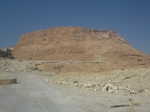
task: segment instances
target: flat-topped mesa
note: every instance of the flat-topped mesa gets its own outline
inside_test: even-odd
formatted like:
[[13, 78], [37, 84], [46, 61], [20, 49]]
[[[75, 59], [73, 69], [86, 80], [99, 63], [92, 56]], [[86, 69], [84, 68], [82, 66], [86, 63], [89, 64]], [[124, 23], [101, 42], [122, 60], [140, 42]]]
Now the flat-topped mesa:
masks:
[[112, 56], [117, 59], [119, 57], [123, 55], [134, 54], [138, 55], [142, 55], [144, 54], [140, 52], [132, 47], [120, 36], [116, 33], [112, 31], [106, 30], [97, 30], [88, 28], [78, 27], [57, 27], [55, 28], [51, 28], [34, 32], [28, 33], [22, 36], [21, 40], [20, 41], [15, 47], [13, 51], [13, 55], [17, 58], [22, 59], [43, 60], [53, 60], [62, 61], [75, 60], [73, 61], [84, 60], [88, 61], [91, 60], [103, 60], [104, 58], [108, 60], [111, 60]]
[[146, 67], [150, 65], [150, 61], [149, 56], [147, 56], [143, 53], [137, 50], [128, 44], [128, 42], [124, 40], [121, 36], [114, 32], [109, 30], [97, 30], [88, 28], [78, 27], [58, 27], [54, 28], [51, 28], [34, 32], [28, 33], [22, 36], [21, 40], [20, 41], [14, 48], [12, 53], [14, 57], [18, 59], [35, 60], [39, 60], [51, 62], [56, 62], [54, 63], [46, 63], [38, 66], [38, 68], [42, 69], [43, 70], [54, 71], [58, 69], [64, 72], [95, 72], [112, 70], [117, 69], [123, 69], [135, 67], [139, 66]]

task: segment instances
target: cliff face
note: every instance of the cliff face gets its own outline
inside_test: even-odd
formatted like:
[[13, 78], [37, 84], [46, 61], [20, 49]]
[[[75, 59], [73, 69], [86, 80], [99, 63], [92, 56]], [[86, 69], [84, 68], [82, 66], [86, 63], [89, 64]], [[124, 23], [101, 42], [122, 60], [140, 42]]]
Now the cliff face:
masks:
[[105, 31], [95, 30], [87, 28], [75, 27], [59, 27], [57, 28], [52, 28], [35, 32], [29, 33], [23, 35], [20, 41], [16, 46], [13, 51], [13, 55], [17, 58], [19, 59], [38, 60], [61, 61], [71, 61], [76, 62], [74, 61], [94, 62], [101, 63], [103, 67], [110, 68], [107, 66], [111, 66], [115, 68], [122, 66], [120, 67], [131, 65], [129, 66], [144, 64], [142, 65], [149, 63], [149, 58], [144, 54], [130, 46], [127, 41], [126, 41], [116, 33], [111, 31]]

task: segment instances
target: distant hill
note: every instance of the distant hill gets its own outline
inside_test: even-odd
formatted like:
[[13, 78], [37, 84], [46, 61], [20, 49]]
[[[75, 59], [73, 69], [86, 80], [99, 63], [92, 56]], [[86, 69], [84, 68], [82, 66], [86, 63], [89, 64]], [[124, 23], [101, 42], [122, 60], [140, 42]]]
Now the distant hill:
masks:
[[[150, 60], [149, 56], [148, 56], [129, 45], [127, 41], [122, 38], [121, 36], [114, 32], [105, 30], [104, 31], [87, 28], [77, 27], [55, 27], [57, 28], [52, 28], [29, 33], [23, 35], [20, 41], [14, 48], [13, 52], [13, 56], [14, 56], [19, 59], [34, 60], [45, 60], [55, 62], [66, 62], [65, 64], [68, 62], [72, 63], [70, 65], [66, 65], [62, 70], [66, 71], [68, 70], [75, 71], [71, 68], [73, 67], [77, 69], [74, 70], [89, 71], [87, 70], [92, 71], [98, 72], [96, 71], [104, 70], [121, 69], [128, 68], [136, 66], [139, 66], [146, 67], [150, 65]], [[53, 65], [47, 64], [43, 67], [49, 69], [54, 67]]]

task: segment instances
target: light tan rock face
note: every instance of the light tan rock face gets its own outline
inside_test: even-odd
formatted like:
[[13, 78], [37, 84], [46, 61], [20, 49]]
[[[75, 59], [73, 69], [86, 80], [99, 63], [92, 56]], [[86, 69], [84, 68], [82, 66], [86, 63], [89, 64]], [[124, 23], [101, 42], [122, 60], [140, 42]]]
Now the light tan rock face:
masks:
[[[20, 41], [15, 47], [13, 51], [13, 55], [17, 58], [19, 59], [36, 60], [46, 60], [60, 62], [60, 61], [83, 62], [93, 62], [97, 63], [93, 65], [88, 65], [86, 64], [85, 68], [83, 70], [91, 67], [96, 65], [96, 68], [92, 68], [95, 69], [99, 69], [99, 67], [103, 69], [108, 68], [124, 68], [127, 66], [132, 66], [136, 65], [145, 66], [149, 65], [150, 59], [149, 61], [149, 57], [130, 46], [127, 41], [126, 41], [116, 33], [111, 31], [103, 31], [86, 28], [78, 27], [58, 27], [56, 28], [50, 28], [50, 29], [33, 32], [23, 35]], [[76, 67], [78, 67], [84, 63], [80, 64], [76, 63]], [[66, 66], [70, 67], [69, 65]]]

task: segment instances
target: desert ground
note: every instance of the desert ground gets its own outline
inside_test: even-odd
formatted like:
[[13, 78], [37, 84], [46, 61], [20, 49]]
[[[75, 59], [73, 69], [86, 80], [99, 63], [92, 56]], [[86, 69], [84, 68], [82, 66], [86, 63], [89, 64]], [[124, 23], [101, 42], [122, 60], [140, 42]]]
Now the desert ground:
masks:
[[150, 78], [150, 68], [143, 68], [123, 70], [118, 70], [109, 72], [105, 72], [98, 74], [92, 74], [92, 76], [89, 74], [80, 73], [56, 74], [58, 73], [40, 71], [34, 68], [34, 64], [37, 62], [25, 61], [21, 61], [13, 59], [14, 60], [5, 59], [1, 59], [0, 75], [1, 79], [7, 78], [11, 79], [12, 78], [17, 78], [17, 84], [0, 85], [0, 111], [3, 112], [63, 112], [150, 112], [150, 88], [149, 84]]

